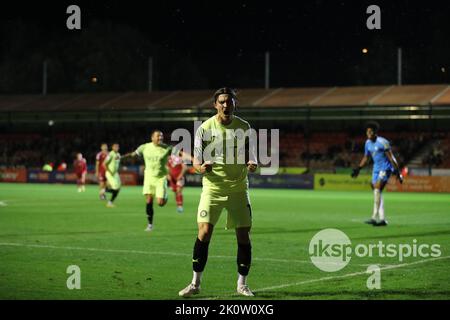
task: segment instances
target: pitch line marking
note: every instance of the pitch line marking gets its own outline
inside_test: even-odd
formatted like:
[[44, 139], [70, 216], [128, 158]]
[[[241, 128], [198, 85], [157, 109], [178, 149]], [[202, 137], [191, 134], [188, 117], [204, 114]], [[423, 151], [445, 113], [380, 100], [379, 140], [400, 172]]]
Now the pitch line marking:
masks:
[[[330, 280], [341, 279], [353, 277], [366, 274], [368, 273], [365, 270], [360, 272], [356, 272], [342, 275], [338, 276], [332, 276], [324, 277], [296, 282], [262, 288], [258, 289], [252, 291], [254, 292], [262, 292], [270, 290], [274, 290], [289, 287], [296, 286], [318, 282]], [[426, 259], [421, 260], [408, 263], [404, 263], [392, 265], [385, 266], [380, 268], [380, 271], [384, 270], [388, 270], [400, 268], [407, 266], [415, 265], [433, 261], [441, 260], [450, 258], [450, 256], [444, 256], [442, 257], [438, 257]], [[206, 300], [211, 299], [219, 299], [223, 297], [237, 296], [239, 295], [234, 293], [233, 294], [221, 295], [221, 296], [202, 298]]]
[[[68, 250], [73, 250], [90, 251], [97, 252], [120, 253], [145, 254], [150, 255], [182, 256], [183, 257], [192, 257], [192, 255], [188, 254], [173, 252], [149, 251], [136, 250], [118, 249], [109, 249], [95, 248], [81, 247], [65, 246], [43, 245], [35, 244], [13, 243], [1, 242], [0, 246], [5, 246], [37, 248], [57, 249]], [[254, 257], [253, 260], [256, 261], [279, 262], [292, 263], [302, 263], [309, 264], [312, 262], [309, 260], [295, 260], [272, 258], [262, 258]], [[216, 255], [210, 255], [209, 258], [226, 259], [236, 259], [236, 256]], [[368, 266], [371, 264], [354, 264], [360, 266]], [[333, 264], [332, 262], [329, 263]]]

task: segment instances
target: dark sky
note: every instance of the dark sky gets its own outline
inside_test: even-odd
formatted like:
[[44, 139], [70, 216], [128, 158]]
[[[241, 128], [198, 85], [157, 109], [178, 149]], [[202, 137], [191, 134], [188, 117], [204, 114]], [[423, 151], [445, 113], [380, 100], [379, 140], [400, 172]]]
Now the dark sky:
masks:
[[[276, 0], [272, 3], [259, 1], [104, 1], [53, 1], [13, 2], [1, 9], [0, 18], [24, 18], [52, 28], [62, 28], [61, 32], [65, 31], [66, 7], [70, 4], [79, 4], [82, 10], [83, 27], [88, 28], [92, 19], [107, 19], [117, 23], [135, 26], [145, 33], [154, 41], [176, 49], [183, 48], [193, 52], [215, 50], [222, 51], [300, 50], [309, 44], [325, 48], [330, 46], [358, 48], [374, 36], [379, 35], [388, 37], [400, 45], [413, 47], [432, 43], [427, 38], [439, 32], [450, 36], [450, 6], [448, 2], [428, 1], [326, 1], [322, 0], [282, 2]], [[368, 30], [365, 23], [368, 16], [365, 11], [369, 4], [379, 4], [382, 15], [382, 30], [372, 31]], [[227, 42], [225, 47], [219, 43]]]
[[[235, 68], [241, 71], [239, 75], [248, 86], [259, 86], [262, 80], [264, 52], [271, 51], [272, 73], [272, 82], [279, 86], [351, 84], [370, 84], [370, 70], [384, 68], [383, 63], [389, 62], [388, 71], [393, 77], [380, 77], [375, 82], [387, 82], [395, 80], [396, 47], [402, 46], [404, 54], [405, 74], [411, 83], [432, 82], [449, 82], [450, 63], [450, 5], [444, 1], [323, 1], [233, 1], [46, 1], [23, 3], [15, 2], [0, 12], [1, 20], [21, 18], [35, 23], [54, 32], [60, 32], [62, 38], [69, 32], [65, 26], [67, 4], [79, 4], [82, 12], [82, 29], [89, 28], [91, 22], [98, 19], [111, 21], [116, 24], [125, 24], [139, 29], [150, 41], [171, 51], [191, 56], [205, 75], [212, 79], [212, 86], [217, 85], [211, 70], [220, 62], [217, 73], [227, 73], [224, 77], [229, 79], [237, 76], [237, 72], [226, 72]], [[366, 25], [366, 9], [371, 3], [381, 6], [381, 30], [367, 30]], [[370, 54], [363, 56], [360, 50], [366, 46]], [[356, 81], [353, 75], [359, 72], [366, 72]], [[349, 68], [361, 68], [351, 73], [344, 75]], [[446, 68], [446, 74], [440, 71], [442, 67]], [[251, 83], [256, 76], [259, 80]]]

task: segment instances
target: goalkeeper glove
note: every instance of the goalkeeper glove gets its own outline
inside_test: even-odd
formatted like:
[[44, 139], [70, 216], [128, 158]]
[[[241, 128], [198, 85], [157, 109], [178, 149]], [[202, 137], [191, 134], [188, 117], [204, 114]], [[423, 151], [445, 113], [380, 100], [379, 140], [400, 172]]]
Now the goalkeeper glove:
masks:
[[394, 170], [394, 174], [397, 178], [401, 185], [403, 182], [403, 177], [399, 170]]
[[356, 178], [359, 174], [361, 169], [361, 167], [357, 167], [359, 168], [354, 168], [351, 175], [352, 178]]

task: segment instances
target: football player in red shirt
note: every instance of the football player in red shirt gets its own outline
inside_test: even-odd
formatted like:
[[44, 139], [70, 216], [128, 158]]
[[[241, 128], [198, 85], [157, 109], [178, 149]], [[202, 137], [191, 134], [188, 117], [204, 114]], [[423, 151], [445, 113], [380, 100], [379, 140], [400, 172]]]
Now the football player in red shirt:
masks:
[[81, 153], [77, 153], [76, 159], [74, 161], [74, 170], [77, 177], [77, 180], [78, 192], [84, 192], [85, 190], [85, 183], [87, 171], [87, 163], [85, 157], [84, 159]]
[[99, 195], [101, 200], [106, 200], [106, 194], [105, 196], [106, 188], [106, 172], [105, 168], [103, 164], [105, 160], [108, 155], [108, 147], [106, 143], [102, 143], [101, 146], [101, 151], [97, 153], [96, 158], [96, 164], [95, 175], [96, 175], [99, 186], [100, 192], [99, 190]]
[[168, 166], [169, 172], [167, 177], [171, 188], [175, 194], [177, 207], [177, 212], [182, 214], [183, 210], [183, 200], [182, 189], [185, 183], [184, 176], [185, 172], [187, 171], [187, 167], [183, 160], [183, 153], [181, 149], [178, 155], [174, 154], [171, 155], [168, 160]]

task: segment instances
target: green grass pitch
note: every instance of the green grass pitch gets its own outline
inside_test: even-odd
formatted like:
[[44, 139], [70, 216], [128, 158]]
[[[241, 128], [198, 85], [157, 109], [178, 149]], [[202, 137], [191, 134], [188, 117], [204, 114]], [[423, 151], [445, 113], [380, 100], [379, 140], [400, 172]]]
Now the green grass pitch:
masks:
[[[372, 206], [372, 192], [337, 192], [294, 190], [251, 189], [254, 225], [252, 230], [253, 260], [248, 283], [256, 295], [255, 299], [450, 299], [450, 194], [385, 193], [386, 214], [390, 225], [384, 228], [377, 228], [361, 223], [370, 216]], [[164, 208], [155, 207], [155, 230], [151, 233], [143, 232], [146, 226], [145, 205], [140, 187], [124, 187], [116, 200], [116, 208], [106, 208], [105, 203], [98, 199], [96, 186], [87, 186], [86, 193], [77, 193], [74, 185], [4, 184], [0, 185], [0, 299], [179, 299], [178, 291], [186, 286], [192, 278], [191, 255], [196, 235], [196, 210], [200, 193], [200, 188], [188, 188], [184, 189], [185, 211], [182, 215], [176, 212], [173, 193]], [[420, 243], [439, 244], [443, 255], [438, 259], [411, 257], [399, 263], [398, 258], [358, 257], [354, 256], [345, 268], [337, 272], [330, 273], [319, 270], [311, 263], [308, 253], [309, 242], [313, 235], [323, 228], [337, 228], [345, 232], [353, 243], [376, 243], [380, 240], [387, 244], [412, 243], [414, 238]], [[233, 230], [225, 230], [225, 212], [215, 229], [209, 252], [209, 259], [204, 274], [200, 299], [246, 299], [234, 295], [236, 286], [236, 242]], [[381, 289], [369, 290], [365, 284], [370, 274], [364, 273], [370, 264], [381, 265]], [[65, 271], [70, 264], [81, 268], [81, 290], [69, 290], [65, 284], [69, 275]]]

